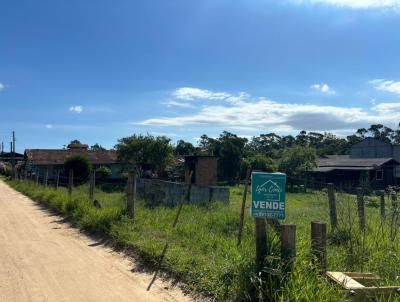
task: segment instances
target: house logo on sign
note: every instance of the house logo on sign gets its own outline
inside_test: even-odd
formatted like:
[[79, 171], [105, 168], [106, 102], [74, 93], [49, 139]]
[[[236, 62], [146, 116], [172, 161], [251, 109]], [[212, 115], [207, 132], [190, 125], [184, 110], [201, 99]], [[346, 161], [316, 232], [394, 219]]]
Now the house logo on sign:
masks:
[[258, 185], [256, 188], [256, 193], [261, 195], [265, 195], [269, 197], [269, 198], [273, 197], [272, 200], [275, 201], [280, 201], [281, 191], [282, 193], [281, 189], [277, 183], [271, 180], [269, 180], [267, 181], [261, 185]]

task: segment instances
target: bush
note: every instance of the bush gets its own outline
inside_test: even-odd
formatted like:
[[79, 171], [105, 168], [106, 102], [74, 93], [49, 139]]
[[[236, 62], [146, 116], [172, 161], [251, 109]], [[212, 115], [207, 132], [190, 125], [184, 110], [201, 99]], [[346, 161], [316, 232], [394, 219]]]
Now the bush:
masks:
[[96, 169], [96, 178], [99, 179], [105, 179], [111, 176], [112, 174], [112, 173], [111, 169], [105, 166], [102, 166]]
[[272, 172], [276, 172], [277, 170], [277, 166], [274, 160], [269, 157], [265, 156], [261, 154], [258, 154], [253, 156], [242, 161], [241, 170], [241, 178], [243, 178], [246, 176], [246, 172], [247, 168], [251, 168], [253, 171]]
[[12, 174], [12, 169], [11, 165], [4, 163], [0, 163], [0, 174], [7, 176], [11, 176]]
[[88, 159], [82, 156], [78, 155], [76, 156], [69, 157], [65, 160], [64, 165], [65, 177], [69, 178], [69, 170], [73, 170], [74, 185], [77, 185], [82, 184], [86, 182], [90, 173], [92, 169], [92, 166]]

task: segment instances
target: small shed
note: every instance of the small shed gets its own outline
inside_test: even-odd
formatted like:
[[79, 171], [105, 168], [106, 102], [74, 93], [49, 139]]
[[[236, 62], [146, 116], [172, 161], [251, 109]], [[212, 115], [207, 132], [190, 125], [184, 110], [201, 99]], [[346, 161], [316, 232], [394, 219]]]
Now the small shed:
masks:
[[209, 155], [192, 155], [185, 157], [185, 181], [187, 182], [190, 175], [190, 171], [193, 171], [192, 180], [191, 178], [190, 183], [201, 186], [215, 186], [218, 180], [217, 177], [217, 157]]

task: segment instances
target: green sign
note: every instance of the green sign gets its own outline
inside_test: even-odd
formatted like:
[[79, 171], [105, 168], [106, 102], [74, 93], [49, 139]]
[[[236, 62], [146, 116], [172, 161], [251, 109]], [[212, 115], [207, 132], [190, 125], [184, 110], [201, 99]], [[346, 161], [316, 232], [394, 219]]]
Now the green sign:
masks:
[[285, 219], [285, 195], [286, 175], [282, 173], [273, 173], [253, 172], [251, 176], [251, 193], [252, 199], [251, 216], [257, 218]]

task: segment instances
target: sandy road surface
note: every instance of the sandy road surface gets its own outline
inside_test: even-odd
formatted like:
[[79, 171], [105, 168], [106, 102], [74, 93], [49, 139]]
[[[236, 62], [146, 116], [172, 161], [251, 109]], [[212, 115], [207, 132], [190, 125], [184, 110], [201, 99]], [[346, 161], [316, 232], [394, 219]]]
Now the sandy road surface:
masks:
[[173, 301], [191, 301], [179, 289], [175, 288], [164, 282], [156, 281], [149, 293], [145, 290], [152, 276], [141, 272], [131, 272], [135, 265], [132, 261], [88, 238], [66, 224], [60, 222], [62, 218], [53, 215], [42, 209], [31, 200], [7, 186], [4, 182], [0, 181], [0, 302], [7, 302], [44, 301], [99, 302], [128, 301], [132, 302]]

